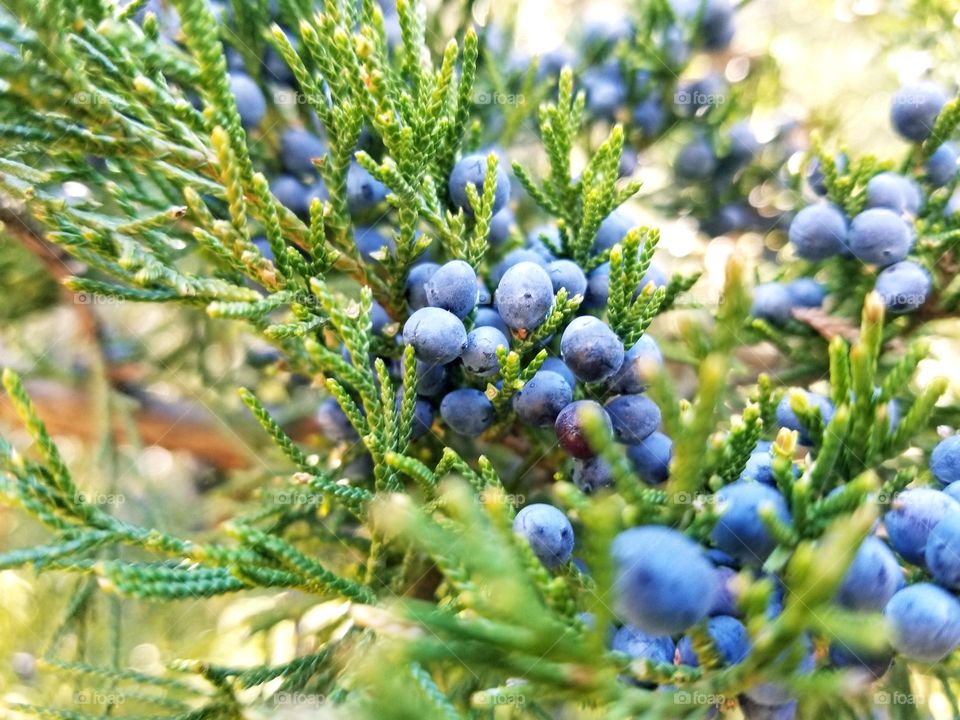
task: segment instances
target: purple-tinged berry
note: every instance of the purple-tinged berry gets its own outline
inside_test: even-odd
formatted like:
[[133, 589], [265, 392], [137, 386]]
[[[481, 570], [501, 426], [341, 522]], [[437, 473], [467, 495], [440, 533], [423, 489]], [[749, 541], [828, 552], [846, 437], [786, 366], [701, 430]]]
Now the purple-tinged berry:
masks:
[[262, 91], [255, 81], [248, 74], [233, 72], [229, 74], [229, 84], [231, 93], [234, 97], [241, 122], [244, 128], [249, 129], [259, 124], [267, 112], [267, 104], [266, 99]]
[[319, 407], [315, 416], [315, 421], [322, 436], [334, 442], [340, 442], [358, 439], [358, 435], [335, 398], [327, 398]]
[[791, 311], [795, 304], [787, 286], [777, 282], [769, 282], [758, 285], [754, 288], [750, 313], [753, 317], [765, 320], [776, 325], [782, 325], [792, 318]]
[[440, 267], [437, 263], [429, 262], [422, 262], [411, 267], [407, 277], [406, 286], [407, 301], [411, 310], [418, 310], [429, 305], [426, 288], [426, 284]]
[[657, 664], [672, 665], [674, 658], [676, 647], [671, 637], [667, 635], [651, 635], [631, 625], [623, 625], [614, 635], [611, 642], [611, 650], [624, 654], [633, 659], [641, 658]]
[[[812, 441], [807, 429], [792, 408], [789, 393], [780, 400], [776, 410], [776, 419], [779, 426], [799, 432], [798, 442], [802, 445], [810, 445]], [[807, 403], [811, 407], [818, 409], [824, 426], [828, 425], [833, 417], [835, 410], [831, 401], [823, 395], [815, 393], [804, 391]]]
[[823, 285], [811, 278], [799, 278], [786, 284], [786, 289], [792, 301], [795, 306], [811, 308], [821, 307], [826, 296], [826, 290]]
[[328, 149], [320, 138], [306, 130], [292, 128], [285, 131], [281, 137], [281, 162], [287, 171], [299, 176], [316, 174], [316, 167], [312, 161], [323, 156]]
[[612, 434], [612, 428], [610, 420], [602, 406], [591, 400], [580, 400], [569, 403], [558, 413], [555, 423], [555, 429], [559, 444], [566, 452], [575, 458], [583, 459], [592, 458], [595, 454], [588, 441], [586, 427], [588, 422], [598, 422], [606, 428], [608, 434]]
[[389, 193], [388, 188], [374, 177], [362, 166], [356, 162], [352, 162], [349, 167], [346, 179], [346, 194], [348, 207], [350, 212], [356, 214], [368, 212], [374, 209], [384, 201]]

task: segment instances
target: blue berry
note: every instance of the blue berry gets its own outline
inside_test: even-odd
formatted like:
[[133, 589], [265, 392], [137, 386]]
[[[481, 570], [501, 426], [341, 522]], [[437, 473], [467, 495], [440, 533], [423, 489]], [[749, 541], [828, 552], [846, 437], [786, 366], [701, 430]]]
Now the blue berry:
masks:
[[927, 566], [936, 581], [940, 584], [953, 590], [960, 589], [960, 537], [960, 513], [949, 513], [930, 530], [925, 549], [924, 557]]
[[[791, 407], [789, 393], [780, 400], [776, 410], [776, 419], [779, 426], [799, 432], [798, 442], [802, 445], [810, 445], [812, 441], [807, 430]], [[828, 425], [835, 412], [832, 402], [827, 398], [816, 393], [803, 391], [808, 405], [818, 409], [824, 426]]]
[[279, 175], [270, 184], [270, 189], [272, 193], [281, 204], [302, 219], [309, 216], [308, 187], [291, 175]]
[[498, 369], [497, 347], [503, 347], [509, 349], [509, 342], [501, 331], [493, 327], [482, 326], [474, 328], [467, 336], [467, 344], [462, 356], [463, 365], [470, 372], [482, 377], [493, 375]]
[[634, 470], [641, 480], [650, 485], [658, 485], [668, 480], [673, 445], [672, 440], [664, 434], [657, 431], [652, 433], [639, 443], [627, 446], [627, 455], [632, 465]]
[[526, 333], [536, 329], [547, 317], [552, 307], [554, 296], [552, 283], [546, 270], [538, 264], [530, 262], [520, 262], [507, 270], [499, 281], [495, 294], [495, 307], [506, 324], [515, 331]]
[[479, 436], [492, 425], [494, 418], [494, 409], [492, 404], [482, 391], [472, 388], [460, 388], [445, 395], [440, 405], [440, 414], [447, 426], [457, 434], [473, 437]]
[[725, 49], [730, 43], [735, 32], [734, 23], [734, 9], [729, 0], [706, 0], [700, 13], [699, 33], [705, 49], [717, 51]]
[[578, 379], [584, 382], [599, 382], [609, 379], [621, 368], [625, 354], [623, 345], [618, 336], [603, 321], [591, 316], [581, 316], [573, 320], [563, 332], [560, 345], [562, 358]]
[[425, 288], [428, 301], [431, 306], [441, 308], [450, 312], [460, 318], [464, 318], [476, 307], [478, 291], [477, 284], [477, 277], [471, 265], [463, 260], [455, 260], [446, 263], [434, 272], [426, 283]]
[[676, 530], [660, 526], [646, 526], [632, 528], [620, 533], [610, 546], [615, 568], [614, 588], [619, 615], [645, 632], [656, 634], [672, 634], [682, 632], [705, 617], [713, 601], [716, 578], [713, 567], [704, 555], [699, 545]]
[[689, 59], [691, 50], [690, 46], [686, 39], [686, 34], [682, 28], [672, 23], [664, 31], [660, 43], [660, 51], [662, 55], [662, 60], [666, 62], [669, 68], [679, 69], [686, 65]]
[[786, 284], [786, 289], [792, 301], [795, 306], [813, 308], [822, 306], [824, 300], [826, 296], [826, 290], [823, 285], [811, 278], [799, 278]]
[[393, 253], [396, 248], [393, 238], [384, 235], [375, 228], [369, 227], [357, 227], [354, 231], [356, 245], [363, 259], [369, 263], [377, 263], [382, 262], [382, 257]]
[[654, 663], [669, 665], [673, 664], [676, 647], [671, 637], [664, 635], [651, 635], [631, 625], [623, 625], [614, 635], [611, 642], [611, 649], [624, 654], [633, 659], [641, 658]]
[[751, 453], [742, 472], [739, 477], [740, 480], [753, 480], [767, 485], [776, 486], [776, 481], [773, 473], [772, 464], [772, 457], [769, 450], [755, 451]]
[[651, 95], [640, 102], [633, 110], [633, 123], [641, 132], [644, 138], [653, 138], [662, 131], [666, 124], [667, 112], [661, 98]]
[[[719, 615], [709, 618], [707, 625], [707, 631], [725, 665], [734, 665], [742, 661], [750, 651], [751, 645], [749, 636], [745, 627], [742, 622], [734, 617], [723, 615]], [[677, 646], [682, 664], [694, 667], [700, 667], [699, 659], [693, 647], [692, 639], [688, 636], [683, 636]]]
[[358, 439], [358, 435], [340, 406], [334, 398], [327, 398], [319, 407], [315, 416], [315, 420], [321, 435], [334, 442], [339, 442]]
[[863, 611], [881, 611], [893, 595], [900, 587], [903, 580], [903, 573], [892, 551], [879, 539], [871, 536], [866, 538], [858, 550], [837, 592], [836, 599], [839, 604], [849, 609]]
[[567, 382], [572, 389], [576, 384], [576, 379], [574, 375], [567, 365], [559, 358], [553, 357], [549, 357], [544, 360], [539, 370], [554, 372], [562, 376]]
[[938, 586], [928, 583], [917, 583], [904, 588], [895, 594], [886, 607], [884, 613], [887, 623], [891, 645], [900, 653], [911, 659], [924, 662], [938, 662], [952, 652], [960, 642], [960, 603], [950, 594]]
[[783, 497], [776, 489], [758, 482], [738, 481], [722, 488], [717, 494], [719, 505], [719, 518], [710, 537], [716, 546], [746, 564], [763, 564], [777, 545], [760, 516], [761, 509], [768, 508], [783, 522], [790, 523], [790, 515]]
[[617, 208], [610, 213], [601, 223], [597, 231], [594, 245], [595, 253], [610, 249], [616, 244], [621, 242], [629, 230], [637, 226], [637, 222], [622, 208]]
[[[484, 181], [486, 176], [488, 164], [487, 155], [478, 153], [465, 156], [456, 163], [449, 178], [448, 189], [451, 200], [456, 207], [464, 211], [468, 216], [472, 216], [474, 211], [468, 200], [466, 185], [471, 184], [475, 187], [477, 194], [482, 196]], [[495, 191], [492, 209], [494, 215], [506, 206], [510, 193], [510, 181], [501, 161], [496, 168]]]
[[960, 481], [960, 435], [955, 435], [942, 440], [933, 450], [930, 457], [930, 469], [941, 485], [948, 485], [955, 482]]
[[741, 162], [747, 162], [755, 156], [761, 150], [762, 146], [747, 121], [739, 121], [731, 126], [727, 133], [729, 147], [727, 156]]
[[578, 264], [570, 260], [560, 259], [549, 263], [546, 268], [552, 282], [554, 294], [562, 288], [566, 290], [568, 298], [585, 294], [587, 287], [587, 278]]
[[574, 535], [572, 526], [564, 513], [555, 507], [547, 504], [538, 503], [526, 506], [517, 513], [513, 525], [514, 532], [524, 538], [543, 565], [549, 569], [557, 568], [569, 561], [574, 545]]
[[488, 243], [494, 247], [502, 246], [509, 239], [512, 228], [515, 226], [515, 217], [513, 212], [509, 207], [505, 207], [491, 217], [487, 238]]
[[912, 202], [914, 192], [917, 192], [917, 206], [919, 206], [919, 192], [914, 189], [908, 179], [894, 172], [883, 172], [871, 178], [866, 187], [866, 208], [886, 208], [900, 214], [907, 212], [915, 213], [918, 207], [914, 208]]
[[662, 368], [664, 360], [661, 352], [655, 340], [648, 335], [643, 335], [625, 354], [621, 367], [607, 382], [607, 387], [612, 393], [629, 394], [636, 394], [644, 391], [652, 378]]
[[848, 238], [848, 245], [854, 256], [865, 262], [882, 266], [890, 265], [904, 259], [913, 245], [913, 234], [911, 229], [897, 213], [885, 208], [872, 208], [859, 213], [852, 221]]
[[545, 268], [548, 262], [541, 254], [534, 250], [527, 248], [516, 248], [508, 253], [494, 268], [491, 273], [490, 278], [493, 284], [498, 284], [506, 272], [514, 266], [523, 262], [531, 262]]
[[[715, 584], [716, 590], [713, 602], [708, 613], [712, 617], [723, 615], [735, 616], [739, 614], [738, 603], [738, 595], [736, 585], [737, 571], [731, 567], [721, 565], [715, 568], [716, 580]], [[730, 562], [735, 562], [733, 558], [729, 558]], [[719, 554], [719, 551], [712, 551]], [[712, 555], [708, 553], [712, 560]]]
[[586, 294], [584, 300], [581, 304], [581, 308], [586, 309], [601, 309], [606, 308], [609, 296], [610, 272], [610, 262], [605, 262], [592, 270], [589, 275]]
[[352, 162], [349, 167], [346, 179], [346, 194], [349, 211], [355, 214], [367, 212], [374, 209], [385, 200], [389, 192], [388, 188], [374, 177], [362, 166], [356, 162]]
[[229, 76], [229, 82], [230, 90], [235, 99], [241, 122], [244, 128], [249, 129], [259, 124], [267, 112], [267, 104], [266, 99], [262, 91], [255, 81], [248, 74], [232, 72]]
[[406, 284], [406, 294], [409, 307], [413, 310], [418, 310], [429, 305], [426, 288], [426, 284], [440, 267], [437, 263], [429, 262], [422, 262], [411, 267], [408, 274]]
[[943, 488], [943, 492], [956, 501], [960, 502], [960, 481], [949, 484]]
[[615, 439], [619, 442], [627, 444], [634, 444], [641, 443], [659, 427], [661, 420], [661, 412], [656, 403], [642, 395], [620, 395], [605, 402], [605, 408], [611, 420]]
[[911, 261], [902, 261], [886, 268], [877, 276], [875, 289], [882, 297], [886, 307], [890, 312], [897, 313], [909, 312], [917, 309], [925, 303], [931, 290], [931, 279], [929, 273], [921, 266]]
[[795, 303], [787, 287], [779, 282], [769, 282], [758, 285], [754, 288], [751, 308], [750, 312], [751, 316], [779, 325], [786, 323], [792, 317], [791, 311]]
[[834, 641], [829, 648], [829, 661], [834, 667], [843, 668], [853, 667], [863, 670], [875, 679], [879, 679], [886, 673], [890, 666], [893, 658], [893, 653], [889, 650], [876, 651], [871, 649], [851, 648], [844, 644]]
[[403, 341], [414, 347], [417, 358], [427, 363], [443, 365], [460, 357], [466, 345], [466, 331], [460, 319], [448, 311], [438, 308], [428, 307], [417, 310], [408, 318], [403, 329]]
[[311, 160], [322, 157], [326, 152], [326, 146], [320, 138], [305, 129], [292, 129], [285, 130], [281, 137], [281, 162], [287, 171], [296, 175], [312, 175], [316, 173], [316, 167]]
[[508, 339], [510, 335], [510, 331], [507, 325], [503, 321], [498, 312], [494, 309], [490, 307], [479, 307], [474, 317], [474, 327], [491, 327], [499, 330]]
[[586, 97], [586, 108], [592, 115], [609, 119], [613, 119], [617, 109], [623, 104], [627, 96], [627, 90], [619, 71], [619, 66], [615, 63], [600, 67], [588, 68], [582, 75], [581, 79]]
[[712, 145], [706, 137], [697, 137], [682, 147], [675, 158], [674, 165], [674, 171], [678, 177], [687, 180], [704, 180], [710, 177], [717, 168], [717, 161], [716, 154]]
[[894, 129], [906, 140], [917, 142], [925, 140], [930, 136], [937, 118], [947, 101], [947, 97], [942, 88], [932, 82], [924, 82], [916, 85], [902, 87], [894, 94], [891, 107], [891, 119]]
[[948, 142], [941, 145], [929, 158], [926, 165], [926, 172], [929, 182], [935, 187], [941, 187], [951, 182], [957, 174], [958, 156], [957, 146], [953, 143]]
[[611, 46], [621, 40], [628, 40], [634, 31], [633, 26], [629, 18], [622, 14], [612, 14], [608, 11], [604, 13], [595, 15], [586, 19], [582, 29], [584, 43], [595, 48], [599, 46]]
[[[788, 708], [796, 703], [791, 703], [791, 695], [787, 687], [777, 682], [765, 682], [748, 688], [741, 699], [741, 707], [744, 707], [744, 701], [749, 700], [752, 708], [761, 710], [765, 707], [772, 714], [768, 716], [760, 714], [755, 717], [767, 717], [776, 718], [780, 717], [778, 708]], [[808, 636], [805, 635], [800, 639], [806, 651], [797, 668], [797, 672], [804, 675], [809, 675], [815, 668], [816, 660], [812, 644]], [[792, 713], [782, 717], [793, 718]], [[753, 718], [754, 714], [747, 717]]]
[[573, 389], [564, 377], [555, 372], [541, 369], [514, 395], [512, 401], [513, 407], [520, 419], [527, 424], [538, 427], [546, 427], [554, 425], [560, 412], [573, 401]]
[[788, 235], [789, 240], [793, 245], [798, 256], [808, 260], [823, 260], [838, 254], [844, 249], [848, 231], [846, 217], [838, 207], [829, 203], [818, 203], [804, 208], [798, 212], [789, 226]]
[[603, 488], [612, 486], [614, 482], [612, 470], [609, 464], [599, 456], [584, 460], [575, 460], [573, 465], [572, 480], [581, 491], [589, 495]]
[[569, 454], [575, 458], [586, 459], [595, 455], [588, 441], [585, 428], [586, 423], [596, 418], [606, 427], [608, 434], [612, 434], [612, 428], [610, 420], [602, 406], [591, 400], [580, 400], [569, 403], [558, 413], [555, 423], [555, 430], [560, 446]]
[[884, 522], [891, 545], [904, 558], [913, 564], [922, 566], [927, 539], [934, 526], [947, 515], [960, 511], [960, 504], [948, 495], [940, 491], [929, 488], [914, 488], [903, 491], [895, 497], [890, 510], [884, 515]]
[[798, 704], [796, 700], [789, 701], [778, 705], [767, 705], [755, 702], [745, 695], [740, 697], [739, 704], [745, 720], [795, 720], [797, 713], [797, 708]]

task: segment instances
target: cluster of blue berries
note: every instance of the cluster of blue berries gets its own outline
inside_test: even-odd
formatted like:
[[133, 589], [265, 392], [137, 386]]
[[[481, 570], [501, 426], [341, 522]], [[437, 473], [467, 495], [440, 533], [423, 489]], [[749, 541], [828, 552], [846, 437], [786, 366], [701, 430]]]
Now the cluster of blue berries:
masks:
[[[880, 269], [874, 285], [890, 312], [899, 313], [915, 311], [927, 301], [932, 289], [932, 278], [927, 268], [909, 257], [916, 243], [915, 218], [922, 212], [925, 201], [924, 187], [911, 177], [891, 171], [875, 174], [865, 185], [865, 208], [850, 219], [839, 206], [825, 200], [805, 207], [796, 214], [789, 227], [789, 239], [797, 255], [814, 263], [838, 256], [856, 258], [865, 264]], [[936, 121], [948, 100], [944, 90], [931, 82], [901, 88], [894, 95], [891, 108], [891, 121], [896, 132], [908, 142], [922, 142], [930, 138]], [[924, 180], [927, 187], [934, 190], [949, 184], [956, 178], [960, 156], [955, 143], [947, 142], [940, 145], [926, 162]], [[827, 191], [821, 169], [815, 164], [809, 178], [810, 188], [823, 197]], [[770, 320], [779, 311], [781, 298], [777, 298], [765, 309]], [[835, 160], [838, 172], [844, 172], [847, 166], [847, 158], [840, 154]]]

